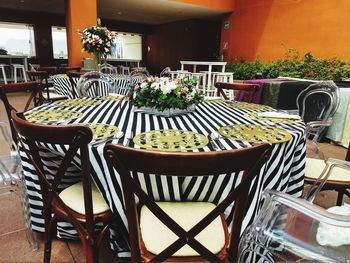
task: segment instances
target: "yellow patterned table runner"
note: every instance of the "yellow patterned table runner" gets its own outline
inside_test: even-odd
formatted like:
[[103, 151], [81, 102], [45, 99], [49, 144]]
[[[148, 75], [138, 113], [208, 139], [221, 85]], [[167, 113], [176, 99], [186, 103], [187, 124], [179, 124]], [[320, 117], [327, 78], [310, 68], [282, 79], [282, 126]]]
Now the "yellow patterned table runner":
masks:
[[267, 121], [275, 123], [291, 123], [300, 122], [303, 120], [299, 119], [294, 119], [280, 118], [266, 117], [258, 116], [258, 113], [256, 112], [250, 112], [246, 114], [243, 116], [253, 120], [263, 121]]
[[205, 147], [208, 143], [207, 137], [201, 134], [194, 132], [190, 131], [176, 130], [153, 130], [155, 131], [150, 131], [139, 134], [134, 137], [133, 142], [140, 147], [144, 149], [154, 150], [169, 151], [184, 151], [196, 149]]
[[25, 114], [26, 119], [31, 122], [56, 122], [60, 121], [76, 119], [82, 117], [84, 113], [75, 111], [67, 110], [53, 109], [49, 109], [47, 110], [41, 110], [37, 111], [35, 110]]
[[251, 103], [239, 102], [230, 102], [232, 103], [227, 103], [229, 107], [234, 108], [245, 110], [271, 110], [272, 108], [270, 106], [258, 104]]
[[280, 143], [288, 141], [292, 139], [291, 134], [281, 129], [275, 127], [245, 124], [239, 124], [235, 125], [230, 125], [219, 128], [218, 132], [224, 137], [229, 138], [233, 140], [248, 142], [253, 143]]
[[68, 100], [60, 100], [52, 103], [55, 105], [62, 106], [69, 106], [73, 107], [80, 106], [95, 106], [101, 104], [102, 102], [101, 100], [87, 99], [72, 99]]

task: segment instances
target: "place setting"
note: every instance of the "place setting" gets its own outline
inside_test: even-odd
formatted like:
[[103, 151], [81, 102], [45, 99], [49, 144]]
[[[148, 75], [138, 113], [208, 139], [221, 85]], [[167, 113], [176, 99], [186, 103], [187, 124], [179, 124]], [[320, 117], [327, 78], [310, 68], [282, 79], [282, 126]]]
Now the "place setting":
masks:
[[144, 132], [136, 135], [133, 139], [134, 144], [142, 149], [152, 150], [169, 151], [188, 151], [197, 149], [205, 147], [209, 142], [208, 138], [204, 135], [192, 131], [178, 130], [174, 130], [171, 129], [167, 130], [156, 130]]

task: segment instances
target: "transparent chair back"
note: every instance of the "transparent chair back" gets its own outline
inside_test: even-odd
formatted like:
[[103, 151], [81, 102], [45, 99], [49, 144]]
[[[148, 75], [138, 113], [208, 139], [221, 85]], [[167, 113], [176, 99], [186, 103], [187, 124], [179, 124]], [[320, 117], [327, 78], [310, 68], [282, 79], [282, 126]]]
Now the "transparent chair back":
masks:
[[109, 74], [117, 74], [117, 72], [116, 68], [112, 65], [104, 63], [105, 64], [101, 64], [99, 67], [99, 71], [102, 73]]
[[100, 72], [92, 71], [94, 72], [89, 72], [81, 76], [77, 84], [77, 92], [79, 97], [93, 97], [91, 98], [102, 96], [107, 96], [113, 89], [113, 82], [107, 75]]
[[137, 84], [143, 80], [148, 78], [148, 75], [144, 74], [146, 73], [140, 72], [136, 72], [138, 73], [130, 74], [128, 80], [128, 85], [129, 87], [133, 87]]
[[171, 68], [169, 67], [167, 67], [163, 69], [160, 74], [160, 77], [170, 77], [171, 75]]
[[130, 76], [136, 75], [143, 74], [147, 76], [151, 76], [150, 75], [148, 71], [145, 67], [140, 67], [138, 68], [133, 68], [130, 73]]
[[347, 215], [340, 215], [337, 213], [332, 213], [305, 200], [272, 190], [267, 190], [263, 192], [264, 202], [259, 214], [255, 220], [245, 231], [241, 239], [239, 249], [239, 262], [346, 262], [350, 262], [350, 206]]

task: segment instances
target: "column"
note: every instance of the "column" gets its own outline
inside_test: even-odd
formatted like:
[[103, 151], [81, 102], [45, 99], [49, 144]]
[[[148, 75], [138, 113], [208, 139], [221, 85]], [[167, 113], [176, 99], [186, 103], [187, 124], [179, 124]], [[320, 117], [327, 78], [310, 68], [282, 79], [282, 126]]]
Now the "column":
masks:
[[97, 24], [97, 0], [91, 0], [87, 1], [83, 0], [66, 0], [66, 24], [67, 36], [68, 58], [68, 66], [82, 66], [82, 59], [88, 57], [94, 57], [86, 52], [82, 52], [82, 47], [80, 39], [80, 35], [76, 32], [79, 30], [82, 30], [90, 26]]

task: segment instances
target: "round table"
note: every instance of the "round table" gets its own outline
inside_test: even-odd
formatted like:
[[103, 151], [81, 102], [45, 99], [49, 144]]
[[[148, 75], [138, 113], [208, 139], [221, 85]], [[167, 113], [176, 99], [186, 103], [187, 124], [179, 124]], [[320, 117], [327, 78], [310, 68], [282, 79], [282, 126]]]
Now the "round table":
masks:
[[[109, 99], [103, 99], [99, 105], [66, 107], [64, 109], [82, 112], [83, 116], [69, 123], [97, 123], [112, 124], [116, 126], [126, 134], [133, 132], [134, 136], [145, 131], [168, 129], [188, 130], [207, 135], [223, 126], [233, 124], [254, 124], [267, 125], [262, 121], [251, 119], [246, 115], [254, 110], [248, 109], [234, 108], [222, 101], [205, 102], [196, 106], [195, 112], [173, 117], [164, 117], [133, 111], [133, 107], [126, 100], [119, 104], [117, 100]], [[262, 191], [269, 188], [289, 193], [297, 197], [301, 196], [304, 183], [305, 149], [305, 124], [301, 122], [287, 123], [279, 122], [274, 125], [285, 129], [292, 135], [292, 139], [284, 143], [274, 144], [271, 157], [252, 183], [249, 195], [248, 208], [242, 226], [242, 231], [250, 224], [255, 217], [260, 207], [260, 199]], [[145, 178], [139, 182], [156, 200], [179, 200], [183, 198], [187, 200], [199, 201], [201, 200], [218, 203], [225, 194], [239, 183], [241, 176], [220, 175], [216, 181], [211, 177], [187, 178], [170, 181], [165, 177], [160, 180], [155, 180]], [[109, 169], [103, 156], [103, 148], [105, 143], [89, 146], [92, 176], [98, 188], [119, 221], [111, 230], [111, 246], [121, 258], [129, 255], [129, 248], [124, 238], [127, 234], [127, 222], [123, 207], [122, 193], [119, 175]], [[37, 189], [40, 189], [36, 175], [22, 152], [22, 160], [31, 209], [33, 230], [43, 231], [43, 225], [41, 196]], [[47, 158], [51, 170], [57, 165], [55, 160], [65, 151], [64, 146], [46, 144], [42, 146], [43, 153]], [[234, 141], [229, 139], [219, 139], [225, 149], [232, 149], [248, 147], [252, 144], [246, 142]], [[66, 184], [71, 184], [79, 180], [79, 168], [72, 166]], [[58, 227], [60, 236], [68, 236], [74, 233], [71, 227], [65, 223], [60, 223]], [[33, 109], [63, 109], [53, 102]], [[232, 206], [225, 211], [225, 216], [229, 223], [232, 218]], [[113, 143], [127, 143], [127, 135], [121, 138], [113, 140]], [[203, 148], [193, 151], [213, 151], [214, 149], [209, 144]], [[132, 142], [129, 147], [135, 147]]]

